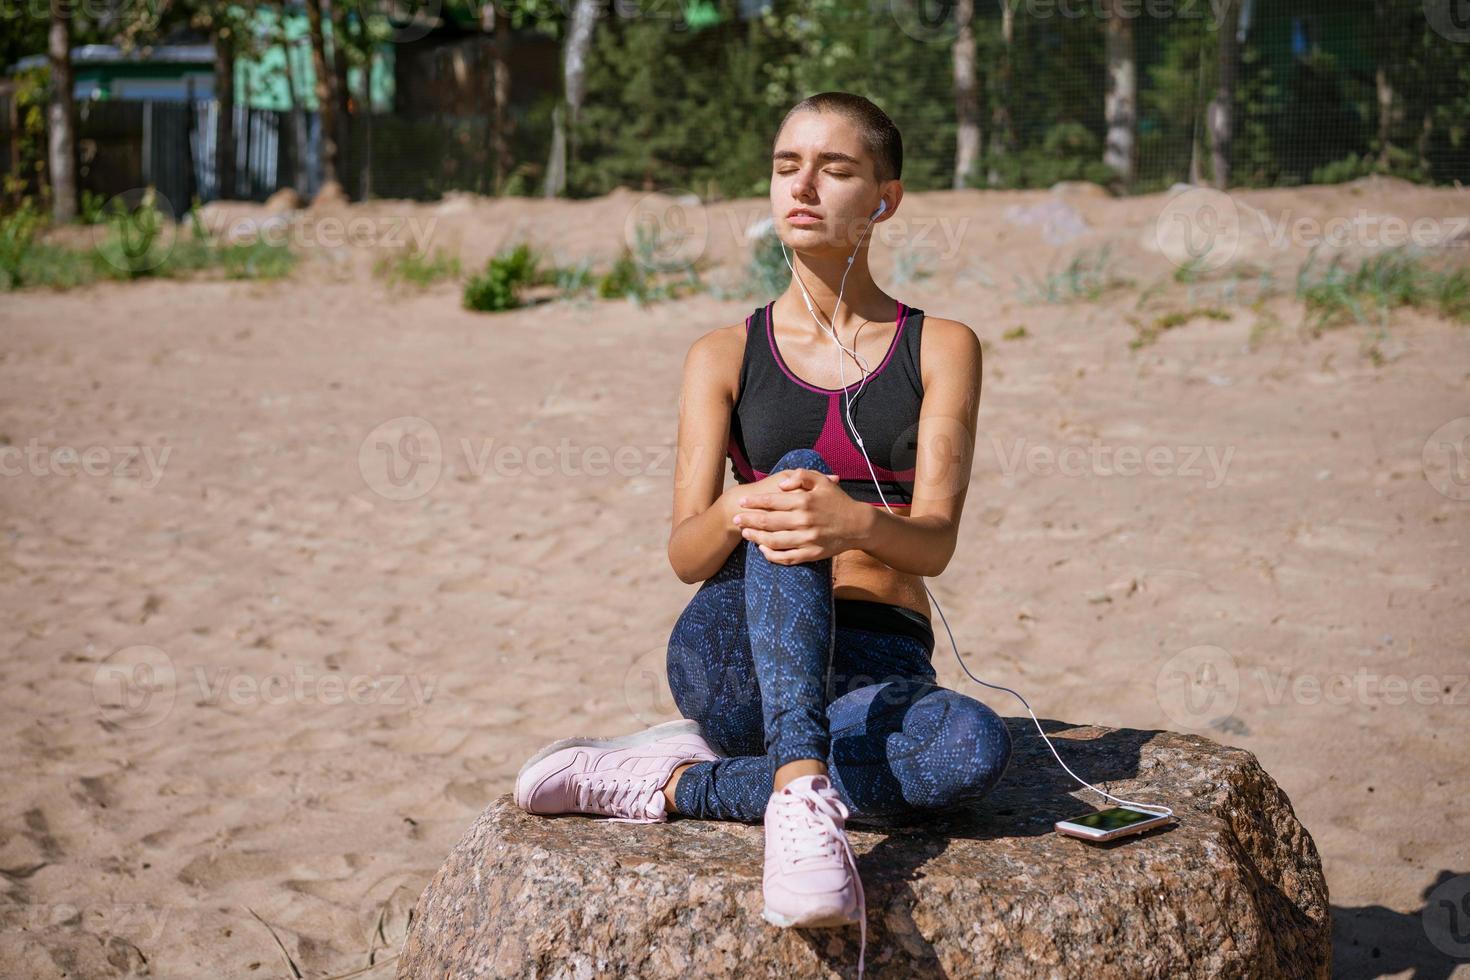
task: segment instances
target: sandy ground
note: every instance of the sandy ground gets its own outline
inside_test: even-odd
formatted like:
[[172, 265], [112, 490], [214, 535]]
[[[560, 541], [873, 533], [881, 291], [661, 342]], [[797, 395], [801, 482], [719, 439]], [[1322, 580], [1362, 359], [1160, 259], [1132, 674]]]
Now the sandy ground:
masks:
[[[540, 744], [573, 733], [620, 733], [676, 715], [660, 674], [667, 633], [690, 595], [665, 560], [680, 366], [691, 341], [759, 304], [702, 295], [640, 309], [624, 302], [552, 303], [492, 317], [460, 310], [456, 286], [391, 290], [370, 275], [372, 257], [414, 232], [478, 265], [502, 243], [527, 236], [567, 260], [612, 258], [644, 197], [623, 192], [595, 201], [382, 202], [314, 215], [291, 232], [306, 262], [288, 283], [154, 282], [0, 298], [0, 632], [0, 767], [0, 963], [23, 976], [263, 977], [340, 974], [388, 977], [412, 902], [461, 832]], [[1290, 289], [1317, 222], [1393, 214], [1465, 242], [1470, 192], [1369, 183], [1239, 196], [1233, 259], [1275, 272], [1286, 293], [1253, 306], [1259, 278], [1172, 279], [1179, 246], [1165, 195], [1116, 201], [1082, 191], [910, 194], [873, 251], [879, 280], [908, 304], [973, 325], [987, 347], [978, 454], [956, 559], [932, 587], [975, 674], [1024, 692], [1041, 718], [1198, 732], [1252, 750], [1285, 789], [1322, 853], [1333, 902], [1338, 976], [1469, 976], [1470, 945], [1433, 931], [1470, 887], [1464, 784], [1469, 688], [1470, 328], [1405, 309], [1380, 336], [1360, 325], [1309, 337]], [[654, 209], [733, 283], [745, 224], [769, 212], [763, 199], [702, 208]], [[1107, 242], [1116, 273], [1134, 281], [1089, 303], [1029, 304], [1017, 284]], [[1203, 306], [1227, 308], [1230, 320], [1197, 319], [1131, 351], [1131, 321]], [[1023, 719], [1021, 703], [965, 678], [941, 629], [936, 659], [941, 681]], [[259, 207], [215, 210], [218, 222], [262, 218]], [[356, 244], [331, 237], [357, 221]]]

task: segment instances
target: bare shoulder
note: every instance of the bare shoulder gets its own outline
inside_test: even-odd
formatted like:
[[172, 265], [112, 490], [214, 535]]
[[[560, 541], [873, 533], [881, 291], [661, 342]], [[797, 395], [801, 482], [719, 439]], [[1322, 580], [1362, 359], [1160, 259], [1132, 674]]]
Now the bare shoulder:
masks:
[[940, 372], [948, 373], [958, 369], [978, 371], [982, 358], [982, 351], [979, 337], [971, 327], [961, 321], [925, 315], [924, 321], [920, 360], [926, 388]]
[[722, 388], [728, 388], [732, 394], [738, 382], [740, 369], [743, 358], [746, 335], [744, 322], [711, 329], [699, 337], [691, 345], [685, 357], [685, 378], [696, 378], [707, 383], [716, 383]]

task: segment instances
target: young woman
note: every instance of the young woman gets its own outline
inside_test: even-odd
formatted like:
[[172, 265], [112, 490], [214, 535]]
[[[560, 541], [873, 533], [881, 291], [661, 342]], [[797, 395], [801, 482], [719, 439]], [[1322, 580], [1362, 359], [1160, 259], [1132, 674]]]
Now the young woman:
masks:
[[[670, 687], [684, 719], [616, 739], [563, 739], [536, 753], [517, 777], [516, 802], [531, 813], [595, 812], [628, 822], [666, 821], [669, 814], [765, 823], [764, 918], [778, 926], [864, 925], [861, 881], [845, 832], [845, 821], [883, 823], [912, 819], [979, 799], [998, 783], [1012, 755], [1007, 727], [986, 704], [937, 685], [925, 577], [942, 573], [955, 549], [974, 448], [982, 354], [976, 334], [962, 322], [931, 317], [883, 292], [870, 275], [865, 235], [872, 222], [893, 217], [903, 197], [901, 135], [885, 113], [864, 97], [834, 92], [809, 97], [789, 110], [775, 138], [770, 194], [776, 233], [795, 254], [792, 283], [783, 295], [736, 324], [711, 331], [693, 343], [684, 362], [669, 560], [682, 582], [701, 584], [671, 631], [667, 664]], [[722, 491], [726, 457], [737, 482]]]

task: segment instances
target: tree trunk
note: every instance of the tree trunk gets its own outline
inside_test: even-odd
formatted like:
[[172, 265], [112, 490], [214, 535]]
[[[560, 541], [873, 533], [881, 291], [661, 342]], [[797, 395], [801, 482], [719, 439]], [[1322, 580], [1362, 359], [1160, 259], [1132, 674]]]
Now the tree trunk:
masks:
[[1107, 90], [1105, 96], [1105, 113], [1107, 132], [1103, 162], [1117, 174], [1123, 189], [1130, 189], [1136, 176], [1137, 79], [1133, 20], [1138, 8], [1121, 0], [1109, 0], [1106, 9], [1106, 25]]
[[1238, 55], [1237, 35], [1239, 20], [1240, 0], [1221, 0], [1219, 7], [1220, 21], [1217, 28], [1218, 69], [1216, 95], [1209, 108], [1209, 133], [1212, 157], [1213, 187], [1223, 191], [1230, 186], [1233, 137], [1233, 114]]
[[1374, 41], [1376, 64], [1375, 80], [1377, 109], [1377, 131], [1379, 146], [1379, 165], [1386, 169], [1390, 166], [1393, 133], [1397, 119], [1396, 94], [1389, 73], [1390, 63], [1390, 31], [1392, 26], [1388, 8], [1388, 0], [1375, 0], [1374, 7], [1375, 22]]
[[957, 136], [956, 154], [952, 184], [952, 189], [961, 189], [970, 186], [979, 164], [982, 150], [982, 133], [979, 108], [974, 27], [974, 0], [959, 0], [954, 9], [958, 31], [953, 47], [953, 65]]
[[236, 193], [235, 168], [236, 150], [234, 128], [234, 78], [235, 72], [234, 39], [217, 32], [212, 36], [216, 56], [215, 69], [215, 90], [217, 107], [215, 168], [216, 174], [216, 196], [222, 199], [232, 198]]
[[374, 107], [373, 100], [374, 94], [372, 86], [373, 50], [363, 18], [363, 10], [359, 7], [359, 15], [350, 29], [351, 38], [350, 45], [359, 52], [368, 52], [368, 56], [360, 71], [360, 95], [356, 112], [362, 124], [362, 151], [360, 163], [361, 182], [359, 200], [368, 200], [372, 194], [373, 116]]
[[487, 0], [482, 16], [482, 28], [492, 33], [491, 54], [491, 136], [493, 163], [493, 193], [498, 196], [503, 192], [506, 180], [513, 164], [509, 145], [509, 106], [511, 82], [508, 61], [511, 26], [510, 16]]
[[1425, 108], [1422, 119], [1422, 123], [1416, 146], [1418, 157], [1418, 166], [1423, 178], [1427, 181], [1432, 179], [1433, 167], [1428, 155], [1434, 127], [1433, 107], [1429, 106]]
[[559, 105], [554, 113], [553, 147], [547, 170], [544, 192], [545, 197], [556, 197], [565, 193], [569, 174], [569, 160], [575, 158], [575, 144], [577, 124], [585, 92], [586, 60], [592, 44], [599, 6], [598, 0], [577, 0], [565, 43], [564, 66], [565, 115]]
[[340, 161], [339, 171], [346, 173], [350, 165], [347, 158], [350, 146], [350, 131], [351, 119], [349, 106], [348, 67], [349, 59], [345, 10], [346, 0], [329, 0], [329, 14], [332, 33], [332, 71], [335, 100], [334, 109], [336, 124], [335, 138]]
[[1019, 0], [1001, 0], [1001, 12], [1002, 51], [996, 73], [995, 99], [991, 119], [991, 131], [990, 152], [992, 162], [986, 182], [993, 187], [1001, 181], [995, 161], [1013, 151], [1015, 143], [1011, 109], [1015, 20], [1015, 5]]
[[306, 0], [314, 79], [314, 91], [319, 117], [323, 184], [335, 182], [340, 184], [338, 169], [338, 150], [336, 138], [336, 100], [334, 79], [326, 56], [322, 20], [322, 0]]
[[287, 9], [283, 0], [277, 6], [281, 46], [284, 54], [284, 66], [295, 155], [294, 188], [304, 201], [310, 181], [306, 169], [308, 158], [308, 137], [303, 102], [299, 95], [299, 89], [293, 64], [292, 49], [287, 28]]
[[77, 214], [77, 191], [73, 91], [73, 78], [70, 59], [70, 19], [74, 14], [74, 9], [64, 9], [61, 0], [52, 0], [50, 8], [50, 24], [48, 36], [48, 53], [50, 72], [50, 89], [48, 111], [48, 161], [53, 217], [58, 224], [73, 221]]

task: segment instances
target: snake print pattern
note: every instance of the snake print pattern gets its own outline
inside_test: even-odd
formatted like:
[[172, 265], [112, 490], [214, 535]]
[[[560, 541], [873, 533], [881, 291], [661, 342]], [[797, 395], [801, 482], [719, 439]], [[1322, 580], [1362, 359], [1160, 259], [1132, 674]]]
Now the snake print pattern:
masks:
[[[702, 583], [675, 624], [668, 643], [667, 672], [673, 697], [684, 717], [700, 721], [706, 739], [724, 758], [689, 766], [675, 789], [675, 811], [696, 818], [760, 822], [773, 789], [775, 769], [796, 759], [823, 759], [852, 820], [899, 824], [927, 813], [973, 802], [993, 790], [1009, 763], [1012, 747], [1007, 726], [992, 709], [977, 700], [938, 685], [928, 648], [913, 637], [835, 625], [831, 558], [788, 565], [769, 562], [754, 541], [741, 540], [716, 575]], [[805, 468], [831, 473], [821, 454], [808, 448], [785, 453], [775, 469]]]

